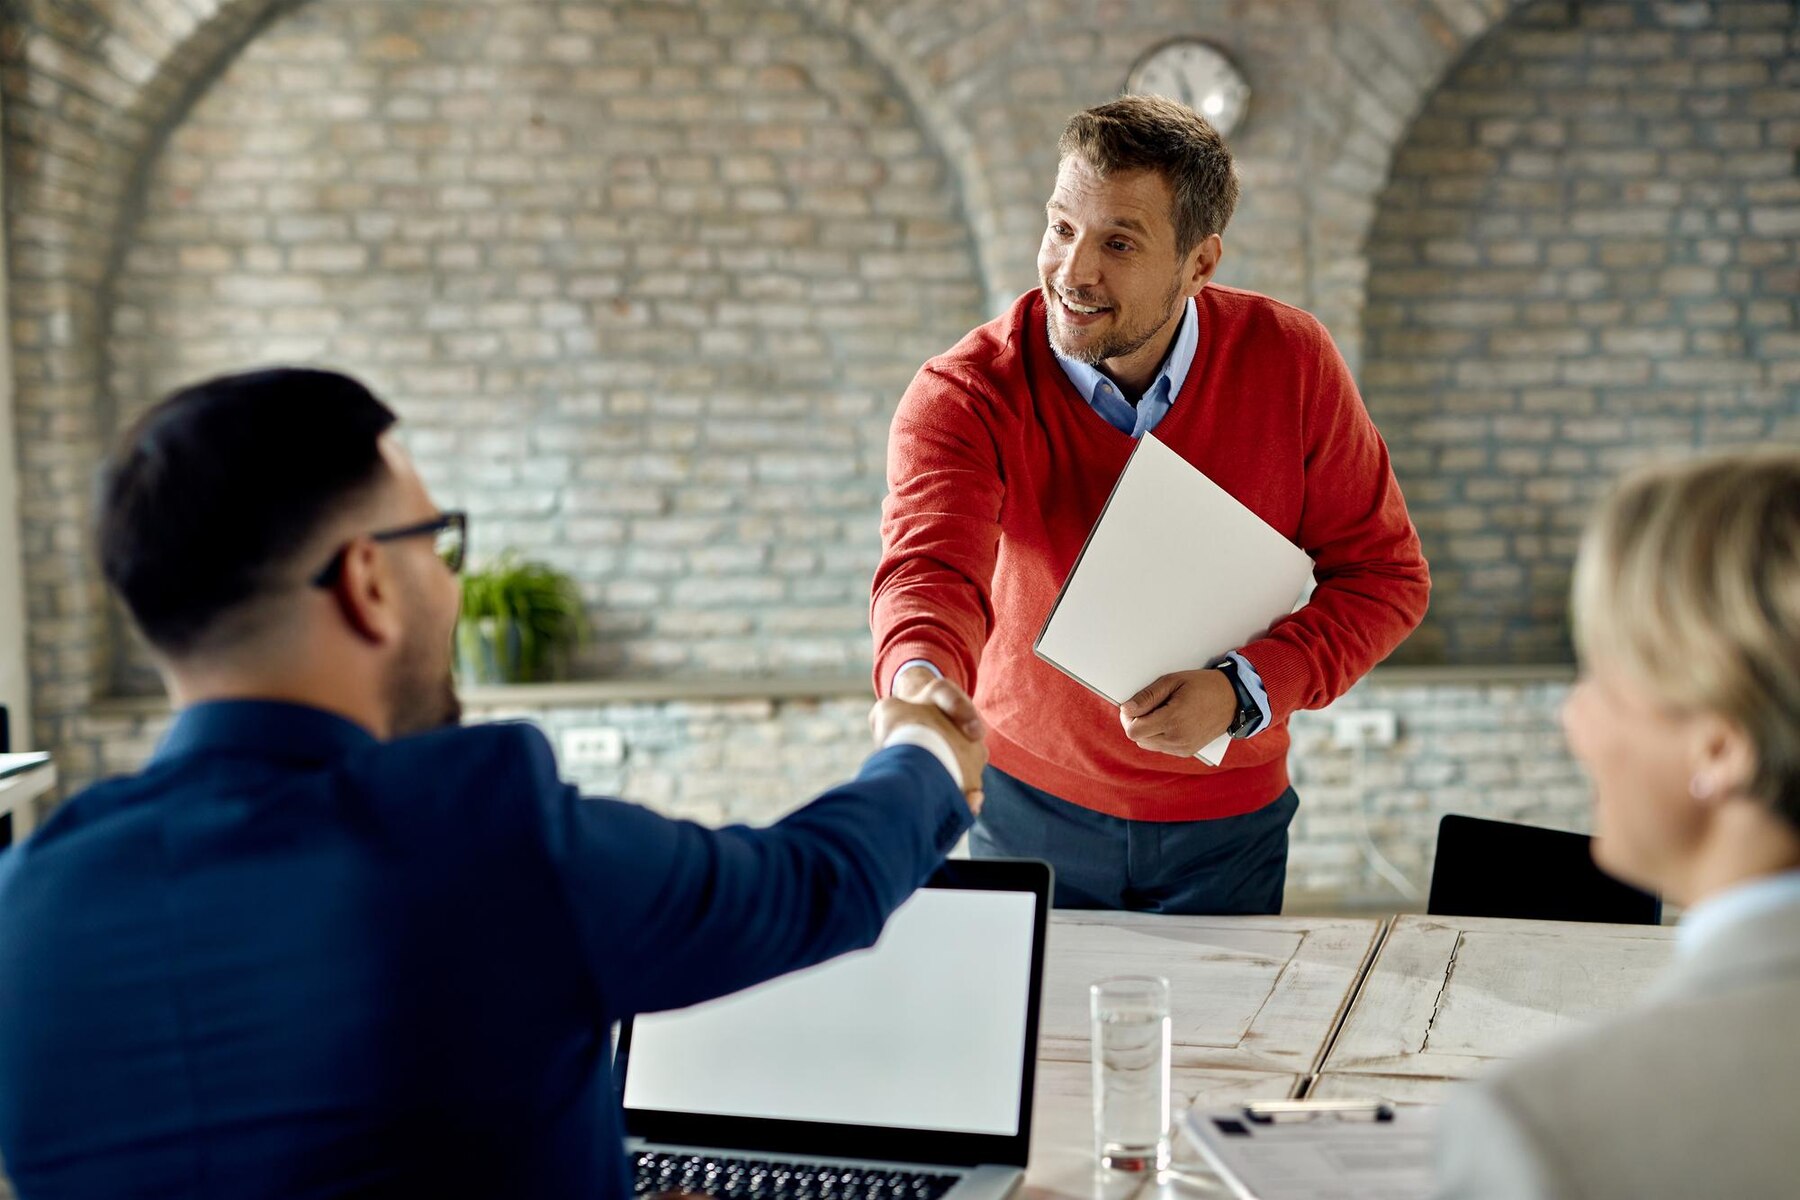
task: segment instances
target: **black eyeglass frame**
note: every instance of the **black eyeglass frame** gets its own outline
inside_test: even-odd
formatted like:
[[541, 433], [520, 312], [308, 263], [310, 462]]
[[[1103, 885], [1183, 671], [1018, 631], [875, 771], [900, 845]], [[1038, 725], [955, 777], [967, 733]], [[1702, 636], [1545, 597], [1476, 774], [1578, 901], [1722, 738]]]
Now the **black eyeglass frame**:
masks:
[[[468, 520], [466, 510], [450, 510], [442, 513], [431, 519], [410, 525], [372, 532], [366, 535], [375, 542], [386, 542], [436, 534], [454, 528], [458, 534], [454, 559], [444, 558], [444, 563], [454, 573], [460, 573], [465, 560], [468, 540]], [[310, 581], [312, 586], [320, 588], [334, 587], [340, 575], [345, 558], [352, 543], [347, 541], [337, 549], [330, 560]]]

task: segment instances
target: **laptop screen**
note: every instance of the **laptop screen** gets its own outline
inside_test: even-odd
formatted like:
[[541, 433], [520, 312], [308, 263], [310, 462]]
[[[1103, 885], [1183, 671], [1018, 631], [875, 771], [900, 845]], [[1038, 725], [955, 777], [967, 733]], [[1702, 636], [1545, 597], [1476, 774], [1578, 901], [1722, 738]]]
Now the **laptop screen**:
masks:
[[669, 1013], [635, 1019], [623, 1095], [626, 1109], [1005, 1136], [1020, 1133], [1023, 1075], [1030, 1053], [1034, 939], [1040, 901], [1034, 891], [924, 889], [894, 913], [876, 946], [720, 1000]]

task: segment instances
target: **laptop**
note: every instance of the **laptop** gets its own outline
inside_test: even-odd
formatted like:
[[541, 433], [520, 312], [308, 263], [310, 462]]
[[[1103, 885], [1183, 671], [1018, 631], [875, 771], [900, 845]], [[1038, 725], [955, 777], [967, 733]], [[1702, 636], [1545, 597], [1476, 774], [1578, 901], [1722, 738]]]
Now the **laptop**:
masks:
[[1032, 860], [952, 860], [892, 916], [876, 946], [718, 1000], [673, 1012], [640, 1016], [621, 1025], [616, 1056], [630, 1160], [640, 1196], [669, 1191], [705, 1193], [737, 1200], [1003, 1200], [1021, 1184], [1028, 1156], [1046, 929], [1052, 882], [1050, 866]]

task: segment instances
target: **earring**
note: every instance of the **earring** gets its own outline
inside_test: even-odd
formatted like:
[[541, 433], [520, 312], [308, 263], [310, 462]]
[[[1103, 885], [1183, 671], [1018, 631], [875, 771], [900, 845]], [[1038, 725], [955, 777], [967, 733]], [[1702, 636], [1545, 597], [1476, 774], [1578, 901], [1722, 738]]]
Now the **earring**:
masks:
[[1709, 776], [1697, 773], [1690, 780], [1689, 791], [1692, 798], [1699, 801], [1711, 799], [1715, 792], [1715, 784]]

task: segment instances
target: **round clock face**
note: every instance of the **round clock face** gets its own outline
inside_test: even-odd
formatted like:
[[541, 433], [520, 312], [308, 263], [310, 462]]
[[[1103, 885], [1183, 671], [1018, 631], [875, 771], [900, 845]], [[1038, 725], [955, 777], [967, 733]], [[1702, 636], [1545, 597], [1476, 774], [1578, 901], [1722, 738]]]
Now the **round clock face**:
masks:
[[1167, 43], [1146, 54], [1127, 76], [1126, 92], [1161, 96], [1182, 102], [1205, 116], [1222, 135], [1229, 135], [1240, 123], [1249, 102], [1250, 90], [1244, 77], [1224, 54], [1208, 43], [1189, 39]]

